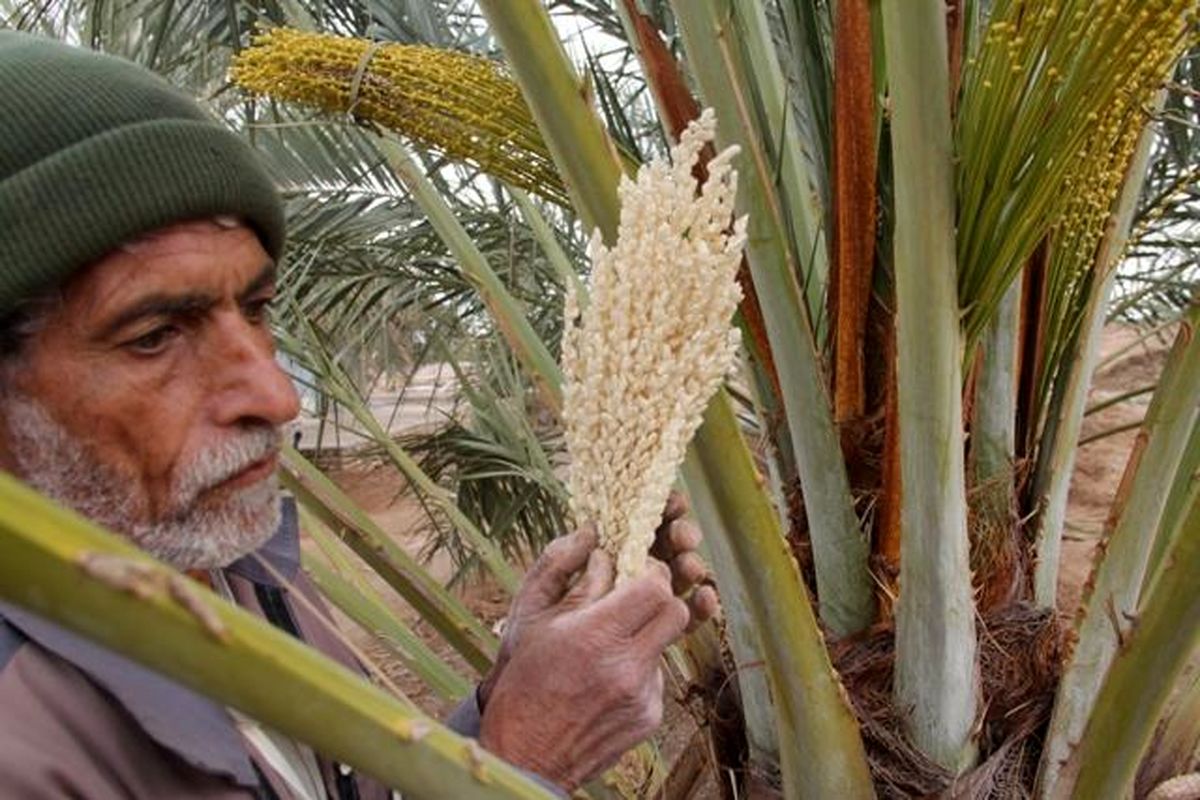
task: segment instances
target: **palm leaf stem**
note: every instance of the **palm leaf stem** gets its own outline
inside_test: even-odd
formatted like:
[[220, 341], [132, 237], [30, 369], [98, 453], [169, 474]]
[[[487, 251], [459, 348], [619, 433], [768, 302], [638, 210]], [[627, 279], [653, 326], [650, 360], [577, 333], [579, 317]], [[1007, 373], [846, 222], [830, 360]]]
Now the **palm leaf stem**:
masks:
[[825, 301], [829, 278], [829, 258], [824, 225], [825, 211], [816, 190], [817, 178], [811, 171], [804, 145], [811, 145], [791, 111], [789, 93], [771, 33], [765, 5], [760, 2], [726, 3], [718, 13], [726, 16], [727, 34], [720, 39], [729, 51], [738, 50], [729, 59], [739, 63], [739, 72], [746, 82], [742, 84], [746, 97], [754, 97], [759, 146], [768, 155], [772, 170], [772, 179], [785, 220], [785, 226], [801, 264], [802, 284], [815, 337], [818, 342], [824, 341], [821, 311]]
[[831, 662], [796, 565], [786, 545], [777, 514], [767, 500], [729, 402], [722, 393], [711, 404], [683, 470], [689, 485], [703, 484], [711, 494], [713, 510], [721, 516], [722, 529], [738, 532], [722, 542], [740, 575], [747, 609], [754, 617], [774, 700], [785, 799], [845, 798], [849, 800], [875, 797], [859, 727]]
[[607, 244], [613, 245], [619, 219], [619, 208], [616, 197], [618, 179], [626, 167], [591, 103], [589, 86], [576, 74], [556, 33], [549, 15], [538, 0], [478, 0], [488, 22], [489, 28], [499, 41], [553, 158], [565, 180], [571, 200], [587, 232], [599, 229]]
[[[740, 574], [738, 564], [731, 548], [731, 542], [743, 534], [741, 528], [729, 529], [722, 527], [726, 521], [705, 475], [699, 471], [697, 459], [691, 458], [683, 467], [684, 483], [692, 512], [697, 518], [705, 521], [705, 557], [716, 574], [721, 577], [721, 606], [726, 640], [735, 665], [755, 665], [763, 663], [762, 647], [748, 587], [743, 580], [727, 581], [726, 576]], [[758, 774], [771, 774], [778, 771], [780, 760], [779, 732], [776, 723], [776, 710], [766, 670], [746, 667], [736, 669], [735, 674], [744, 720], [750, 768]]]
[[747, 256], [764, 315], [772, 352], [789, 355], [777, 362], [786, 418], [802, 487], [817, 576], [817, 592], [821, 620], [839, 637], [864, 629], [874, 618], [873, 584], [868, 568], [869, 550], [857, 519], [806, 302], [797, 281], [798, 271], [781, 202], [760, 134], [746, 105], [742, 81], [748, 68], [730, 45], [732, 12], [728, 0], [673, 2], [690, 65], [705, 101], [714, 108], [720, 121], [718, 139], [722, 145], [740, 145], [739, 211], [748, 214]]
[[998, 314], [989, 324], [983, 343], [982, 359], [972, 411], [969, 474], [973, 486], [987, 485], [989, 494], [1001, 504], [996, 510], [1006, 508], [1013, 493], [1012, 471], [1015, 460], [1015, 431], [1017, 407], [1016, 379], [1018, 327], [1020, 312], [1021, 286], [1015, 281], [1003, 298]]
[[1200, 573], [1200, 498], [1194, 485], [1188, 510], [1164, 562], [1165, 566], [1140, 606], [1112, 664], [1097, 697], [1082, 738], [1060, 776], [1057, 797], [1079, 800], [1129, 796], [1140, 764], [1177, 681], [1200, 642], [1200, 592], [1196, 591], [1195, 576]]
[[548, 799], [553, 795], [508, 765], [287, 634], [227, 602], [74, 513], [58, 507], [8, 476], [0, 473], [0, 597], [66, 627], [243, 712], [334, 759], [373, 776], [401, 792], [431, 800]]
[[496, 638], [460, 601], [448, 592], [369, 518], [361, 509], [321, 472], [293, 449], [285, 446], [282, 456], [281, 478], [285, 486], [295, 494], [299, 503], [327, 526], [411, 605], [480, 675], [491, 667], [498, 645]]
[[[397, 615], [391, 612], [375, 592], [361, 582], [355, 582], [321, 560], [306, 553], [302, 557], [303, 569], [331, 603], [386, 646], [388, 651], [437, 695], [445, 700], [455, 702], [468, 695], [473, 688], [472, 684], [442, 661]], [[318, 520], [311, 519], [304, 524], [305, 532], [312, 536], [334, 537]]]
[[563, 290], [574, 289], [582, 310], [587, 305], [587, 289], [546, 219], [538, 210], [525, 191], [514, 187], [507, 187], [523, 218], [553, 269]]
[[470, 544], [474, 553], [506, 592], [512, 595], [519, 583], [516, 572], [506, 559], [495, 542], [483, 534], [458, 506], [453, 493], [433, 480], [381, 424], [341, 365], [330, 356], [311, 325], [303, 322], [304, 343], [309, 354], [317, 364], [322, 388], [337, 404], [351, 414], [367, 435], [382, 448], [384, 452], [420, 495], [438, 509]]
[[978, 687], [973, 600], [969, 564], [963, 451], [961, 366], [963, 357], [956, 279], [954, 174], [945, 10], [943, 0], [883, 0], [887, 58], [891, 86], [896, 220], [894, 234], [902, 502], [901, 591], [896, 610], [896, 667], [894, 691], [896, 707], [907, 710], [909, 735], [924, 754], [951, 771], [962, 772], [975, 760], [974, 732]]
[[1200, 317], [1200, 303], [1195, 303], [1173, 347], [1117, 493], [1106, 529], [1106, 545], [1090, 580], [1091, 592], [1085, 599], [1076, 627], [1078, 641], [1060, 684], [1043, 755], [1037, 796], [1050, 799], [1060, 792], [1060, 765], [1064, 762], [1096, 707], [1096, 698], [1105, 675], [1126, 633], [1124, 619], [1137, 615], [1141, 590], [1156, 538], [1171, 535], [1161, 527], [1167, 496], [1162, 483], [1174, 480], [1195, 421], [1200, 400], [1200, 338], [1190, 334]]
[[[1187, 509], [1189, 500], [1200, 483], [1200, 424], [1195, 424], [1190, 435], [1174, 480], [1168, 493], [1162, 516], [1162, 524], [1163, 530], [1178, 532], [1177, 524]], [[1150, 586], [1167, 563], [1166, 553], [1171, 543], [1170, 536], [1156, 538], [1147, 568], [1143, 592]]]
[[1148, 126], [1142, 133], [1141, 139], [1127, 170], [1127, 179], [1110, 218], [1106, 235], [1096, 255], [1069, 365], [1056, 380], [1055, 392], [1037, 454], [1037, 463], [1032, 480], [1035, 501], [1033, 507], [1041, 509], [1035, 524], [1034, 541], [1035, 568], [1034, 593], [1036, 603], [1050, 607], [1055, 605], [1062, 533], [1066, 515], [1068, 493], [1088, 394], [1095, 368], [1108, 303], [1115, 279], [1118, 256], [1123, 250], [1141, 191], [1154, 140], [1153, 130]]

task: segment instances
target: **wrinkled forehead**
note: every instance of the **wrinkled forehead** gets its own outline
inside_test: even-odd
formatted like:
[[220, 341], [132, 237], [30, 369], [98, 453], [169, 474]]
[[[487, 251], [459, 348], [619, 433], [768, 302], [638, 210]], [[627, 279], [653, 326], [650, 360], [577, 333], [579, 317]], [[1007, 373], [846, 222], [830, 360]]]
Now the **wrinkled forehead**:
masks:
[[227, 215], [221, 215], [207, 219], [182, 222], [147, 232], [131, 240], [124, 242], [118, 247], [119, 251], [131, 253], [143, 252], [168, 238], [180, 233], [189, 233], [202, 234], [216, 230], [232, 230], [244, 226], [243, 222], [238, 217]]
[[75, 274], [63, 288], [62, 297], [72, 324], [87, 327], [155, 298], [164, 303], [189, 297], [206, 299], [211, 304], [223, 298], [237, 299], [251, 286], [262, 283], [264, 274], [274, 277], [273, 262], [253, 230], [236, 219], [223, 217], [176, 224], [149, 233], [122, 245], [104, 258]]

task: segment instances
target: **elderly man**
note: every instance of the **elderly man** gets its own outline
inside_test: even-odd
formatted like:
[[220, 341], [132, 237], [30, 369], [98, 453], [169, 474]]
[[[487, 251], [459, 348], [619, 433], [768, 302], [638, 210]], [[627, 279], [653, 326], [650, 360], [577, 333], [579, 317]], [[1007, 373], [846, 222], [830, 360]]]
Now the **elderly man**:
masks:
[[[0, 467], [343, 662], [354, 666], [298, 568], [295, 510], [281, 503], [274, 476], [281, 429], [299, 410], [293, 386], [275, 363], [268, 317], [284, 234], [281, 207], [270, 181], [246, 145], [157, 78], [129, 63], [28, 35], [0, 33]], [[12, 605], [0, 604], [0, 798], [384, 798], [381, 786], [175, 683]], [[532, 568], [514, 602], [508, 632], [493, 672], [450, 720], [493, 752], [557, 788], [569, 791], [610, 765], [621, 752], [650, 734], [662, 718], [662, 680], [657, 661], [664, 647], [716, 608], [711, 588], [691, 592], [704, 570], [694, 551], [700, 536], [675, 507], [666, 516], [657, 547], [662, 560], [645, 576], [614, 589], [612, 565], [586, 530], [558, 539]]]

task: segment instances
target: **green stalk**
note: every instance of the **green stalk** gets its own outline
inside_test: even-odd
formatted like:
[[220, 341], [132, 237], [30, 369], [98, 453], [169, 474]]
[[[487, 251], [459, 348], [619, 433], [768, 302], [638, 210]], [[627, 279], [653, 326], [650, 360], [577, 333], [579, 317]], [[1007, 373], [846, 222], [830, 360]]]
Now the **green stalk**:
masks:
[[968, 554], [961, 398], [962, 345], [956, 279], [954, 170], [945, 15], [943, 0], [883, 0], [887, 61], [891, 85], [896, 220], [894, 251], [897, 315], [897, 343], [902, 499], [901, 590], [896, 609], [895, 703], [907, 712], [909, 736], [926, 755], [949, 770], [961, 772], [973, 763], [976, 753], [973, 738], [978, 694], [974, 610]]
[[1196, 592], [1196, 575], [1200, 573], [1200, 498], [1194, 495], [1180, 534], [1165, 561], [1167, 566], [1152, 587], [1127, 634], [1099, 692], [1083, 736], [1063, 770], [1054, 797], [1080, 799], [1128, 797], [1140, 763], [1179, 676], [1200, 643], [1200, 592]]
[[338, 761], [373, 776], [405, 794], [430, 800], [547, 799], [553, 795], [508, 765], [287, 634], [217, 597], [205, 588], [75, 514], [52, 504], [8, 475], [0, 474], [0, 597], [66, 627], [244, 713]]
[[[304, 553], [302, 559], [303, 568], [328, 600], [361, 627], [386, 645], [389, 652], [439, 696], [448, 701], [459, 701], [473, 689], [472, 684], [446, 664], [394, 613], [387, 607], [373, 590], [359, 582], [354, 582], [320, 559]], [[330, 545], [333, 535], [318, 521], [311, 517], [304, 521], [304, 531], [314, 538], [320, 538]]]
[[514, 593], [519, 581], [513, 568], [505, 559], [496, 543], [483, 534], [459, 507], [453, 493], [440, 485], [422, 470], [417, 461], [400, 446], [374, 415], [355, 384], [346, 374], [342, 367], [325, 349], [311, 325], [305, 320], [298, 320], [303, 329], [304, 343], [312, 360], [319, 365], [318, 371], [323, 391], [351, 414], [369, 437], [382, 448], [392, 462], [419, 493], [430, 501], [470, 543], [475, 555], [502, 587], [510, 594]]
[[521, 214], [557, 275], [564, 290], [574, 289], [581, 309], [586, 307], [588, 294], [586, 287], [558, 240], [550, 226], [524, 190], [509, 186], [507, 189], [517, 206]]
[[1034, 589], [1036, 603], [1050, 607], [1055, 606], [1062, 534], [1066, 515], [1068, 494], [1085, 410], [1119, 258], [1124, 250], [1147, 170], [1155, 136], [1151, 126], [1143, 133], [1131, 162], [1107, 232], [1094, 262], [1092, 279], [1068, 372], [1058, 380], [1065, 380], [1065, 393], [1052, 412], [1054, 416], [1048, 420], [1039, 448], [1037, 465], [1033, 479], [1036, 502], [1034, 507], [1043, 509], [1036, 520]]
[[576, 74], [540, 0], [479, 0], [479, 5], [502, 48], [566, 184], [573, 204], [588, 233], [597, 228], [610, 246], [614, 243], [619, 217], [616, 188], [623, 169], [622, 161], [590, 101], [591, 87]]
[[1200, 338], [1190, 334], [1200, 319], [1200, 303], [1194, 303], [1173, 346], [1125, 473], [1114, 508], [1115, 519], [1108, 525], [1106, 546], [1090, 581], [1092, 588], [1076, 625], [1078, 642], [1060, 684], [1041, 765], [1038, 797], [1055, 797], [1063, 791], [1059, 784], [1060, 765], [1070, 753], [1071, 743], [1078, 741], [1091, 714], [1096, 710], [1096, 696], [1128, 627], [1125, 614], [1131, 618], [1137, 613], [1142, 586], [1156, 538], [1172, 533], [1161, 529], [1167, 495], [1162, 485], [1174, 481], [1195, 421], [1200, 400]]
[[488, 263], [485, 257], [463, 227], [448, 204], [404, 146], [395, 137], [376, 137], [376, 144], [390, 166], [411, 193], [460, 266], [464, 275], [476, 289], [493, 319], [516, 356], [556, 412], [561, 411], [562, 377], [558, 365], [528, 320], [523, 310]]
[[740, 666], [735, 672], [743, 713], [750, 765], [759, 773], [770, 774], [778, 770], [781, 755], [775, 708], [766, 671], [755, 666], [764, 663], [758, 628], [749, 595], [750, 589], [743, 580], [726, 580], [725, 576], [738, 575], [738, 564], [730, 544], [743, 534], [740, 528], [724, 528], [725, 517], [694, 455], [685, 462], [682, 470], [692, 515], [705, 521], [704, 532], [705, 557], [714, 572], [721, 577], [721, 606], [725, 636], [735, 664]]
[[740, 576], [747, 610], [753, 615], [774, 700], [785, 798], [857, 800], [875, 795], [856, 718], [847, 703], [847, 697], [832, 666], [808, 596], [780, 528], [778, 516], [762, 490], [753, 462], [727, 398], [721, 393], [708, 408], [694, 447], [685, 462], [684, 473], [690, 487], [701, 480], [711, 493], [713, 509], [721, 519], [720, 531], [737, 532], [716, 546], [725, 548]]
[[[730, 39], [731, 49], [738, 49], [746, 55], [745, 92], [756, 99], [760, 114], [760, 132], [776, 167], [774, 179], [780, 193], [789, 231], [802, 262], [803, 285], [810, 317], [820, 321], [828, 286], [829, 260], [824, 224], [825, 213], [818, 193], [819, 181], [809, 168], [809, 159], [803, 147], [807, 143], [790, 106], [789, 90], [778, 60], [764, 3], [744, 2], [725, 2], [730, 24], [736, 27], [737, 35]], [[817, 340], [823, 341], [822, 324], [814, 327]]]
[[[1179, 531], [1178, 526], [1189, 505], [1190, 499], [1200, 484], [1200, 419], [1194, 424], [1165, 504], [1160, 525], [1164, 531]], [[1159, 572], [1166, 564], [1165, 555], [1174, 538], [1170, 536], [1156, 537], [1147, 567], [1143, 592], [1156, 579]]]
[[495, 636], [456, 598], [430, 577], [426, 571], [358, 508], [356, 504], [314, 466], [289, 446], [285, 446], [282, 453], [281, 481], [295, 495], [299, 503], [331, 529], [398, 593], [482, 676], [490, 667], [498, 647]]
[[1135, 796], [1141, 797], [1162, 783], [1193, 768], [1200, 753], [1200, 650], [1193, 658], [1190, 677], [1186, 678], [1170, 702], [1171, 708], [1160, 722], [1149, 752], [1140, 766], [1136, 783]]
[[874, 599], [867, 541], [860, 530], [807, 307], [797, 281], [798, 272], [780, 196], [775, 190], [768, 154], [763, 152], [762, 142], [770, 140], [753, 123], [743, 91], [747, 67], [740, 60], [731, 37], [729, 0], [677, 0], [673, 5], [691, 68], [706, 102], [715, 109], [720, 124], [718, 136], [721, 146], [736, 144], [743, 150], [739, 158], [739, 213], [749, 214], [747, 256], [765, 320], [772, 352], [780, 354], [777, 363], [784, 407], [801, 482], [813, 551], [821, 620], [839, 637], [860, 631], [873, 621]]
[[985, 492], [984, 505], [992, 512], [1004, 512], [1013, 496], [1013, 466], [1015, 462], [1015, 431], [1017, 408], [1017, 347], [1020, 312], [1021, 285], [1015, 281], [1002, 300], [996, 317], [989, 323], [983, 342], [983, 359], [977, 383], [973, 407], [969, 472], [973, 486]]

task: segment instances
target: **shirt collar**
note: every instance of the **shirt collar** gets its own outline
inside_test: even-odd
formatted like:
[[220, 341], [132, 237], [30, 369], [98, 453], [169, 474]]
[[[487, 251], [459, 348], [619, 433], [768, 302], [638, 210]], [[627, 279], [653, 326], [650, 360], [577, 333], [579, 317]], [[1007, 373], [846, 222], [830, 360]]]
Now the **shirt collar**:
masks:
[[[272, 570], [289, 583], [297, 576], [301, 563], [298, 518], [296, 503], [293, 497], [284, 495], [281, 505], [281, 521], [276, 533], [257, 551], [236, 561], [227, 568], [227, 572], [257, 583], [284, 589]], [[264, 567], [262, 562], [266, 563], [271, 569]]]

